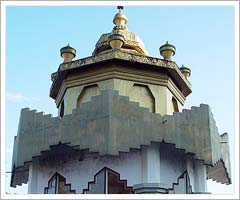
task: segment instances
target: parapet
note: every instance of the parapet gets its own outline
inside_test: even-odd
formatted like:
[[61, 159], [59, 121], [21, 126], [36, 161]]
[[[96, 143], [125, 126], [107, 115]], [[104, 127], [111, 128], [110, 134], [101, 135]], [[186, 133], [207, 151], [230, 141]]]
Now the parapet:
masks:
[[[209, 106], [201, 103], [200, 107], [192, 107], [191, 110], [183, 110], [183, 112], [174, 113], [173, 115], [162, 115], [149, 112], [149, 109], [140, 107], [138, 103], [134, 102], [130, 102], [128, 97], [119, 95], [117, 91], [111, 90], [105, 90], [98, 96], [92, 97], [90, 102], [83, 103], [80, 108], [73, 110], [72, 114], [66, 115], [62, 118], [45, 115], [42, 112], [38, 113], [34, 110], [24, 109], [21, 112], [18, 133], [14, 143], [13, 161], [13, 174], [11, 182], [11, 186], [15, 187], [23, 182], [20, 177], [22, 173], [14, 173], [17, 169], [24, 168], [27, 170], [27, 163], [31, 162], [34, 157], [41, 156], [41, 152], [51, 150], [51, 146], [56, 145], [60, 142], [74, 148], [77, 146], [81, 149], [89, 149], [90, 152], [98, 152], [100, 156], [109, 155], [118, 156], [120, 152], [129, 152], [131, 148], [141, 148], [141, 145], [150, 145], [151, 142], [163, 142], [174, 144], [176, 148], [184, 149], [186, 153], [190, 153], [194, 155], [194, 159], [203, 160], [205, 164], [209, 166], [208, 170], [212, 174], [207, 177], [228, 184], [231, 182], [230, 177], [229, 147], [227, 133], [219, 135], [218, 130]], [[218, 169], [222, 170], [221, 175], [212, 173]], [[218, 165], [221, 160], [222, 164]]]

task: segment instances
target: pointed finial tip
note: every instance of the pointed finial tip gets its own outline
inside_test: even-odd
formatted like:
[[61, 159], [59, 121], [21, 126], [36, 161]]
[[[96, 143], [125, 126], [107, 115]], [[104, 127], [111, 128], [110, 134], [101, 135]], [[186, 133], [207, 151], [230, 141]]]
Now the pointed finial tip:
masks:
[[117, 6], [117, 9], [121, 10], [125, 7], [122, 6]]

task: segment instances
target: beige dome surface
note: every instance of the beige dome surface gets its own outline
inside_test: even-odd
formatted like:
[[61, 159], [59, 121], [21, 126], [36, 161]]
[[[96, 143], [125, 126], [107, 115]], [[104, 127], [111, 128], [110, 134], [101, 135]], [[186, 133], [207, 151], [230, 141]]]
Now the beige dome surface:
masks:
[[[122, 49], [133, 52], [143, 55], [147, 56], [147, 52], [144, 48], [144, 44], [137, 34], [131, 32], [125, 31], [126, 32], [122, 32], [122, 34], [125, 38], [125, 41], [123, 47], [122, 45]], [[95, 51], [94, 49], [93, 55], [95, 55], [103, 52], [112, 48], [110, 46], [108, 40], [108, 39], [111, 34], [112, 33], [105, 33], [107, 34], [102, 34], [95, 46]]]

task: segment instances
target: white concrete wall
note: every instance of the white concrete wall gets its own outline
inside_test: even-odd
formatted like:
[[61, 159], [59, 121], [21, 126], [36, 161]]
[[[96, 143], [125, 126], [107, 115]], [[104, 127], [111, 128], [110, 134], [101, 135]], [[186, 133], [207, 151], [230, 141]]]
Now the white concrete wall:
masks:
[[[35, 193], [40, 194], [44, 192], [44, 187], [47, 187], [49, 179], [53, 176], [55, 172], [57, 172], [66, 178], [66, 183], [71, 183], [71, 189], [75, 189], [77, 193], [82, 193], [83, 189], [88, 189], [88, 182], [94, 180], [94, 175], [105, 166], [111, 169], [120, 173], [120, 178], [128, 180], [128, 186], [133, 185], [141, 182], [141, 163], [140, 152], [132, 152], [127, 154], [122, 154], [118, 157], [113, 157], [109, 158], [105, 157], [95, 159], [93, 158], [82, 161], [72, 161], [61, 165], [47, 166], [43, 166], [36, 168], [37, 172], [33, 172], [39, 175], [31, 176], [35, 179], [30, 182], [29, 189], [29, 193]], [[35, 188], [39, 188], [36, 190]]]
[[161, 183], [165, 184], [170, 188], [174, 187], [173, 186], [172, 184], [177, 182], [178, 177], [187, 169], [187, 161], [183, 153], [179, 153], [181, 152], [175, 150], [170, 147], [165, 148], [161, 147], [160, 150], [160, 164], [161, 162], [160, 171], [160, 179]]
[[115, 157], [99, 157], [95, 155], [88, 155], [85, 160], [81, 161], [75, 160], [60, 164], [48, 165], [39, 164], [35, 159], [30, 168], [29, 181], [29, 193], [35, 193], [40, 194], [44, 192], [44, 188], [48, 186], [49, 179], [57, 172], [66, 178], [66, 183], [71, 183], [71, 189], [76, 190], [76, 193], [82, 193], [83, 189], [88, 189], [88, 182], [94, 181], [94, 175], [105, 166], [119, 173], [120, 173], [120, 179], [126, 179], [128, 186], [133, 186], [137, 184], [148, 183], [159, 183], [166, 188], [172, 188], [174, 183], [178, 183], [178, 177], [187, 169], [190, 178], [190, 182], [193, 192], [206, 192], [206, 168], [201, 161], [194, 161], [187, 156], [181, 151], [177, 150], [172, 147], [161, 146], [157, 143], [154, 143], [149, 146], [145, 146], [140, 149], [142, 150], [135, 150], [128, 153], [123, 153]]

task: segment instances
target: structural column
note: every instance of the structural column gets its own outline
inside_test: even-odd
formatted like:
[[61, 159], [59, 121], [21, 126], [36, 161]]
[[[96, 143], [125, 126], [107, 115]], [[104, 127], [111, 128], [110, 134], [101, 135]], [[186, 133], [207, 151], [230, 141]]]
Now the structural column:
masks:
[[28, 194], [38, 194], [38, 160], [34, 159], [33, 160], [29, 167], [29, 177], [28, 190]]
[[207, 180], [206, 167], [203, 162], [204, 161], [198, 160], [194, 160], [194, 178], [195, 191], [193, 192], [198, 193], [206, 193], [207, 191]]
[[163, 193], [167, 192], [160, 186], [160, 159], [159, 148], [159, 144], [155, 143], [151, 143], [151, 145], [149, 146], [145, 146], [141, 149], [142, 163], [142, 184], [138, 184], [133, 187], [135, 191], [135, 193]]

